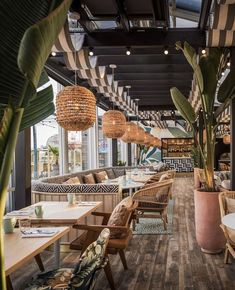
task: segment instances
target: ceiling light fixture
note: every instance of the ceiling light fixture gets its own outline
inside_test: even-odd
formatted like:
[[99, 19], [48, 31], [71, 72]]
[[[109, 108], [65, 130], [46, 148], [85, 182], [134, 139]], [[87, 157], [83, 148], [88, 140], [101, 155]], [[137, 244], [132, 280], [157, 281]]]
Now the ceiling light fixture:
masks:
[[131, 51], [130, 47], [127, 47], [126, 54], [126, 55], [130, 56], [128, 55], [131, 55]]
[[51, 54], [52, 56], [56, 56], [56, 52], [52, 51]]
[[169, 54], [168, 48], [166, 46], [164, 49], [164, 54], [167, 55]]
[[206, 50], [204, 49], [203, 48], [201, 52], [204, 56], [206, 54]]
[[223, 72], [221, 74], [223, 77], [225, 73]]
[[229, 60], [227, 63], [228, 68], [229, 67], [230, 67], [231, 64]]
[[89, 56], [94, 56], [93, 48], [90, 47], [89, 50]]

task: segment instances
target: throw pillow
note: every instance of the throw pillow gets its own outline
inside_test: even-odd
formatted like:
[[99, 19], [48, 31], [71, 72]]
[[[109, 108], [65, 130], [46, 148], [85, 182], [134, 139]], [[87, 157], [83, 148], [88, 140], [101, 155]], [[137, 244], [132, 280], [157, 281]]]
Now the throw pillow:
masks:
[[235, 199], [226, 197], [226, 202], [228, 213], [235, 213]]
[[80, 184], [80, 181], [78, 177], [74, 177], [70, 178], [64, 182], [62, 183], [65, 184]]
[[109, 179], [115, 179], [116, 178], [114, 173], [113, 170], [114, 169], [107, 169], [106, 171]]
[[106, 171], [100, 171], [102, 172], [98, 172], [94, 174], [95, 178], [97, 183], [102, 183], [103, 181], [108, 179], [108, 175], [107, 175]]
[[96, 183], [94, 177], [92, 173], [91, 174], [85, 175], [83, 176], [84, 184], [95, 184]]
[[224, 180], [221, 182], [221, 186], [226, 189], [229, 190], [230, 190], [230, 180]]
[[[131, 197], [129, 196], [122, 200], [114, 209], [111, 215], [107, 224], [107, 225], [114, 226], [123, 226], [126, 224], [128, 217], [129, 213], [129, 209], [130, 209], [133, 203], [133, 201]], [[111, 233], [110, 237], [113, 238], [122, 238], [122, 232], [118, 230], [112, 232]]]

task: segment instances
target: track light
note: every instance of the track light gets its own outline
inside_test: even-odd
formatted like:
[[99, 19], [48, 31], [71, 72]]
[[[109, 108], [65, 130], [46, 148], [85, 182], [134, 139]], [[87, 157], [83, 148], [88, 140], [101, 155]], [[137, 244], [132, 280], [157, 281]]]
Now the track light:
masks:
[[206, 50], [204, 49], [203, 48], [201, 52], [204, 56], [206, 54]]
[[228, 68], [229, 67], [230, 67], [231, 64], [229, 60], [227, 63]]
[[52, 51], [51, 54], [52, 56], [56, 56], [56, 52]]
[[90, 47], [89, 50], [89, 56], [94, 56], [93, 48]]
[[126, 55], [130, 56], [128, 55], [131, 55], [131, 52], [130, 47], [127, 47], [126, 54]]
[[221, 74], [223, 77], [225, 73], [223, 72]]
[[169, 54], [168, 48], [166, 46], [164, 49], [164, 54], [167, 55]]

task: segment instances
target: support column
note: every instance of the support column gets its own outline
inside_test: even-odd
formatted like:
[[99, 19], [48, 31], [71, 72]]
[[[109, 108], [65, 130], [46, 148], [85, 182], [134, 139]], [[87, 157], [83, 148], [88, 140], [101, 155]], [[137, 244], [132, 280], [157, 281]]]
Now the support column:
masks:
[[132, 149], [131, 145], [133, 144], [129, 143], [127, 145], [127, 165], [130, 166], [132, 165]]
[[64, 129], [60, 127], [59, 128], [59, 166], [60, 164], [59, 169], [60, 175], [64, 175], [64, 174], [68, 173], [68, 132]]
[[[234, 191], [235, 189], [235, 99], [233, 98], [230, 103], [230, 138], [230, 154], [231, 158], [230, 165], [230, 169], [231, 175], [230, 173], [231, 179], [231, 190]], [[231, 48], [230, 53], [230, 62], [231, 64], [230, 69], [233, 70], [235, 69], [235, 48]]]
[[118, 158], [118, 152], [117, 143], [117, 139], [112, 139], [112, 166], [117, 166]]
[[15, 209], [19, 209], [31, 204], [31, 151], [30, 132], [30, 128], [29, 128], [19, 133], [15, 153], [15, 205]]

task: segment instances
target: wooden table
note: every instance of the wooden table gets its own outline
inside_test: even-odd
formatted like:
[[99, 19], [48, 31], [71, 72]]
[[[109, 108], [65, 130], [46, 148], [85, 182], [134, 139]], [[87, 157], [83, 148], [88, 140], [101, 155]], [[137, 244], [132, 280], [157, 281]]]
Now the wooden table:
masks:
[[235, 213], [231, 213], [222, 217], [222, 224], [227, 227], [233, 230], [235, 230]]
[[[54, 236], [48, 237], [26, 238], [21, 238], [21, 234], [19, 229], [14, 229], [14, 232], [10, 234], [4, 234], [4, 240], [5, 262], [5, 271], [9, 283], [9, 275], [16, 270], [21, 267], [27, 262], [45, 250], [49, 246], [54, 243], [59, 243], [60, 238], [69, 232], [69, 227], [57, 227], [58, 232]], [[56, 256], [55, 263], [56, 268], [60, 267], [59, 266], [59, 260]]]
[[109, 179], [108, 183], [107, 182], [106, 180], [105, 183], [107, 184], [119, 184], [120, 188], [124, 190], [129, 190], [129, 194], [132, 195], [133, 193], [133, 189], [135, 189], [140, 188], [144, 186], [144, 183], [142, 182], [138, 182], [131, 180], [125, 180], [127, 181], [122, 180], [122, 178], [118, 178], [110, 180]]

